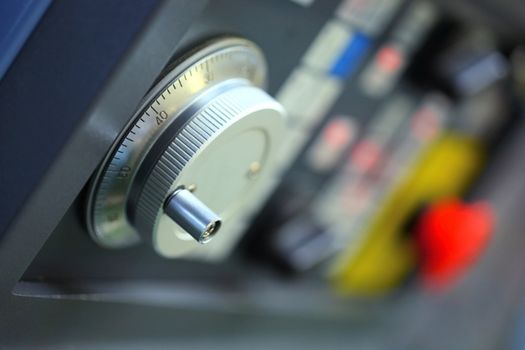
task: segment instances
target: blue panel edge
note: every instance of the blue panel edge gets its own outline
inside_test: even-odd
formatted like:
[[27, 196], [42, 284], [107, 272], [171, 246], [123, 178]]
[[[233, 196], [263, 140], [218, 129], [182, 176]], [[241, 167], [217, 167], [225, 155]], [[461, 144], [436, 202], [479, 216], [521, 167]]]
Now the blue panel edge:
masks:
[[0, 3], [0, 81], [31, 33], [53, 0], [2, 0]]

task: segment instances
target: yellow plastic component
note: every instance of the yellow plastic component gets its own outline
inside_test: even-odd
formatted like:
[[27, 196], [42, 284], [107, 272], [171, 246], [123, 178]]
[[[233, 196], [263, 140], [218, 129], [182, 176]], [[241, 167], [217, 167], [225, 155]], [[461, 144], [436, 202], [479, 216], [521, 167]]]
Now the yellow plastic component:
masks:
[[440, 137], [430, 145], [417, 161], [415, 165], [395, 189], [389, 195], [373, 220], [363, 233], [364, 241], [358, 251], [350, 248], [339, 257], [333, 267], [331, 274], [336, 290], [343, 294], [371, 295], [383, 294], [401, 283], [413, 269], [416, 261], [416, 254], [412, 241], [406, 238], [404, 230], [408, 219], [424, 204], [441, 198], [460, 195], [467, 187], [481, 168], [484, 158], [484, 150], [480, 143], [463, 135], [448, 133]]

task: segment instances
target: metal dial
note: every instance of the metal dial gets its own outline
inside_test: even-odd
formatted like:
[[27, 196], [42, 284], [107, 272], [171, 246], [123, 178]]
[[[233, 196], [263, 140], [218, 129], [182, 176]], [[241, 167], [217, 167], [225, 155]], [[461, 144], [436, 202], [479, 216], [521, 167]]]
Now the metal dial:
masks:
[[[251, 42], [238, 38], [227, 38], [214, 41], [198, 48], [179, 61], [152, 89], [104, 161], [97, 174], [91, 187], [88, 206], [88, 228], [94, 239], [101, 245], [114, 248], [132, 245], [142, 239], [151, 241], [160, 254], [171, 257], [184, 255], [200, 246], [191, 237], [202, 243], [209, 240], [212, 227], [214, 234], [221, 225], [221, 235], [228, 235], [229, 228], [234, 227], [236, 221], [243, 218], [243, 209], [250, 200], [256, 200], [251, 194], [256, 193], [263, 177], [271, 173], [273, 156], [282, 132], [284, 112], [281, 106], [262, 90], [266, 77], [266, 65], [261, 51]], [[200, 222], [191, 219], [192, 214], [187, 208], [218, 214], [224, 222], [214, 217], [213, 226], [204, 225], [203, 237], [191, 230], [189, 224]], [[175, 200], [184, 202], [171, 202], [181, 188], [188, 189]]]

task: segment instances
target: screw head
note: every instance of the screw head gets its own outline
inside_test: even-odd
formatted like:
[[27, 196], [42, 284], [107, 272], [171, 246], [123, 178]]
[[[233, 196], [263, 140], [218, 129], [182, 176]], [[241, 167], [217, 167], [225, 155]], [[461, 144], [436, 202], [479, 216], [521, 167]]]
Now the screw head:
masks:
[[256, 161], [253, 161], [249, 166], [247, 176], [250, 178], [254, 178], [259, 174], [262, 169], [262, 166], [260, 162]]

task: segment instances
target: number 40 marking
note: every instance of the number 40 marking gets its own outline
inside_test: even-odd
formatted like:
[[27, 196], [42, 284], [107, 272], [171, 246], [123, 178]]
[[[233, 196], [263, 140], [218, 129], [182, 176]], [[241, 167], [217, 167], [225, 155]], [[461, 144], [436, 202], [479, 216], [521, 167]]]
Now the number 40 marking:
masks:
[[161, 112], [156, 117], [156, 121], [157, 125], [159, 125], [163, 123], [168, 117], [168, 116], [167, 112], [163, 111], [159, 111]]

